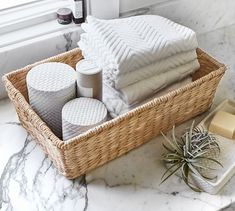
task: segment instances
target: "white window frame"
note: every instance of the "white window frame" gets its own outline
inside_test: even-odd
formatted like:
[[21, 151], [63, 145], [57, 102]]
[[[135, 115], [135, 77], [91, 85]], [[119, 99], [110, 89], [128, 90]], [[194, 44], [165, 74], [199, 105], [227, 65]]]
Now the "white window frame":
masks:
[[[5, 1], [4, 3], [0, 3], [0, 11], [6, 10], [8, 9], [15, 8], [21, 6], [22, 6], [33, 3], [40, 1], [44, 1], [42, 0], [29, 0], [29, 2], [26, 1], [28, 0], [21, 0], [21, 2], [17, 0], [13, 0], [11, 1]], [[6, 2], [8, 3], [5, 3]], [[3, 6], [4, 5], [6, 6]]]
[[27, 40], [55, 32], [58, 32], [70, 28], [74, 28], [76, 24], [62, 25], [58, 24], [56, 20], [56, 11], [60, 8], [67, 7], [71, 8], [71, 0], [40, 0], [42, 1], [37, 1], [14, 7], [6, 9], [0, 10], [0, 48], [1, 48]]
[[[68, 7], [71, 8], [71, 4], [73, 0], [35, 0], [35, 1], [7, 9], [0, 10], [0, 50], [5, 47], [25, 41], [31, 39], [40, 37], [44, 35], [49, 35], [53, 33], [59, 33], [64, 30], [70, 29], [70, 31], [74, 31], [79, 30], [77, 25], [72, 23], [67, 25], [61, 25], [57, 23], [56, 18], [56, 11], [60, 8]], [[154, 4], [159, 4], [173, 1], [175, 0], [120, 0], [120, 11], [125, 16], [126, 11], [128, 16], [132, 14], [127, 11], [133, 10], [133, 14], [141, 14], [143, 9], [138, 9]], [[86, 6], [89, 8], [89, 5]]]

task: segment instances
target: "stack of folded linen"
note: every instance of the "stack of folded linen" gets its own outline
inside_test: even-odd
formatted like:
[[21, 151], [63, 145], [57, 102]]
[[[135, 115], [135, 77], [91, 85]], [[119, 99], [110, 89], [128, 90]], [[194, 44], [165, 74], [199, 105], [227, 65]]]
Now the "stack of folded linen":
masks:
[[112, 115], [114, 117], [124, 113], [127, 109], [139, 104], [158, 93], [159, 91], [172, 84], [180, 81], [194, 73], [200, 66], [197, 58], [196, 49], [198, 45], [195, 32], [188, 28], [180, 25], [160, 16], [152, 15], [146, 15], [127, 18], [110, 20], [102, 20], [89, 16], [86, 23], [81, 25], [84, 31], [78, 44], [85, 58], [96, 63], [96, 65], [103, 69], [103, 80], [105, 85], [103, 102], [110, 107], [110, 100], [115, 98], [117, 103], [112, 103], [112, 109], [109, 110], [115, 111], [118, 104], [126, 105], [125, 109], [121, 109]]

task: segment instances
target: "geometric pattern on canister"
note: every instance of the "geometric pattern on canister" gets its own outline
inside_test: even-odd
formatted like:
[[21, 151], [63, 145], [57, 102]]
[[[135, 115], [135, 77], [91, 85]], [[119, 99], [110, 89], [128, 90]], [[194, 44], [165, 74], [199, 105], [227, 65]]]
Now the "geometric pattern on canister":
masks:
[[85, 98], [81, 97], [83, 98], [78, 98], [71, 101], [66, 104], [63, 108], [62, 113], [63, 135], [63, 140], [67, 140], [84, 132], [106, 121], [107, 119], [107, 115], [108, 113], [106, 108], [102, 102], [98, 100], [90, 98]]
[[62, 119], [61, 114], [63, 106], [69, 101], [76, 97], [76, 73], [74, 69], [68, 65], [61, 63], [45, 63], [32, 68], [29, 72], [26, 78], [27, 85], [30, 105], [33, 109], [48, 126], [59, 138], [62, 138]]

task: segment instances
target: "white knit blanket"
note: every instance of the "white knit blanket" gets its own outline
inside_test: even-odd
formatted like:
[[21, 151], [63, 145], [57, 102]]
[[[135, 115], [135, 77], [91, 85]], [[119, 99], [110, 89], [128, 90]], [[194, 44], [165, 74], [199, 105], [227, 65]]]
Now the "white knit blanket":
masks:
[[107, 108], [111, 117], [114, 118], [123, 114], [129, 111], [150, 101], [155, 98], [163, 96], [163, 95], [168, 93], [187, 84], [188, 84], [192, 81], [192, 77], [188, 77], [183, 80], [177, 83], [175, 83], [167, 87], [150, 97], [139, 103], [132, 106], [127, 105], [120, 97], [118, 92], [114, 90], [110, 87], [105, 85], [103, 88], [104, 101], [103, 99], [103, 101]]
[[103, 66], [100, 58], [101, 52], [95, 51], [101, 49], [101, 47], [97, 48], [98, 43], [96, 44], [94, 43], [98, 41], [92, 39], [91, 34], [85, 33], [81, 35], [79, 45], [82, 50], [83, 54], [86, 59], [95, 61], [103, 70], [103, 81], [116, 89], [120, 89], [142, 80], [149, 78], [157, 74], [160, 74], [168, 71], [169, 69], [173, 69], [197, 59], [197, 55], [196, 50], [186, 51], [188, 52], [179, 53], [170, 57], [155, 62], [151, 64], [131, 72], [121, 74], [117, 76], [112, 73], [107, 66]]
[[137, 16], [128, 18], [109, 20], [100, 20], [90, 16], [87, 18], [88, 24], [83, 26], [83, 29], [93, 37], [93, 40], [96, 40], [98, 44], [96, 48], [101, 53], [97, 53], [101, 58], [100, 64], [108, 69], [112, 74], [117, 75], [137, 70], [143, 67], [165, 58], [175, 55], [175, 54], [190, 51], [196, 49], [198, 45], [195, 32], [188, 28], [180, 25], [160, 16], [152, 15], [146, 15], [144, 16]]

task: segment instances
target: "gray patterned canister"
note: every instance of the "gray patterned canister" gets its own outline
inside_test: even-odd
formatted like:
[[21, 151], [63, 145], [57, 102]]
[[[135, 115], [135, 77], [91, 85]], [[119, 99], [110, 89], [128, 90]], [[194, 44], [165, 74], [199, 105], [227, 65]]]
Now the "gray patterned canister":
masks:
[[83, 97], [94, 98], [99, 100], [102, 101], [102, 70], [93, 63], [91, 61], [87, 60], [84, 59], [84, 60], [79, 61], [76, 66], [77, 76], [77, 90], [78, 96]]
[[54, 134], [60, 138], [62, 138], [62, 119], [61, 114], [63, 106], [69, 101], [76, 97], [76, 73], [74, 69], [68, 65], [61, 63], [51, 62], [53, 63], [45, 63], [37, 66], [31, 69], [27, 75], [26, 79], [28, 91], [29, 101], [31, 106], [34, 110], [40, 117], [48, 126], [54, 133]]
[[107, 119], [107, 110], [103, 103], [98, 100], [90, 98], [86, 98], [82, 97], [83, 98], [78, 98], [73, 100], [69, 102], [63, 107], [62, 114], [63, 136], [63, 140], [65, 141], [83, 133], [92, 128], [106, 121]]

